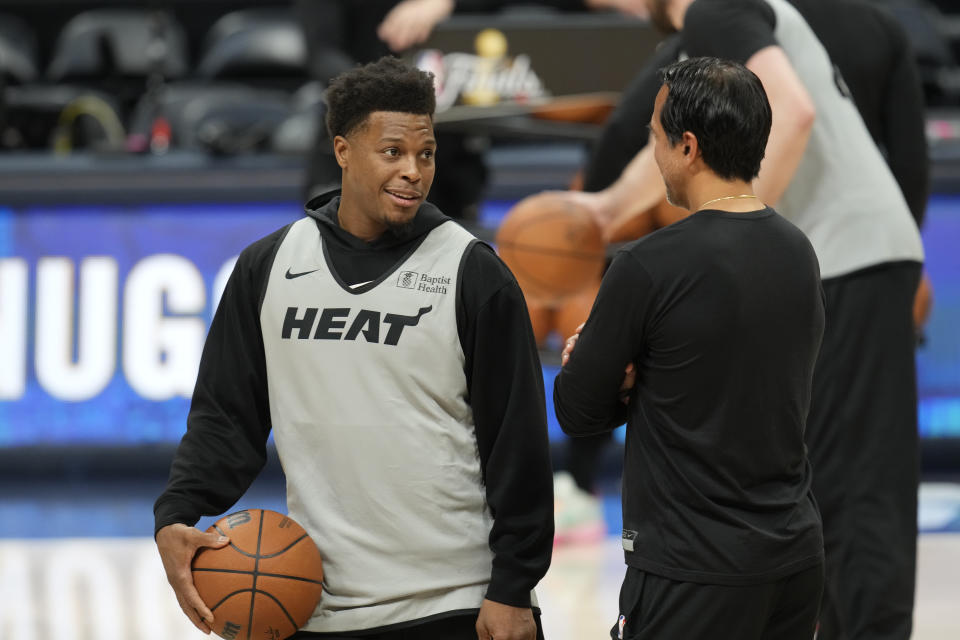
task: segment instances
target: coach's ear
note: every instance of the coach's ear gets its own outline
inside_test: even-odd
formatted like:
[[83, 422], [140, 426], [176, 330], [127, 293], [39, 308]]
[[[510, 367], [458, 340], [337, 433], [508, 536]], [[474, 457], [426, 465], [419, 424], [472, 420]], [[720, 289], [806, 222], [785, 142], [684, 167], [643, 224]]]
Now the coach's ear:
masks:
[[680, 142], [683, 148], [683, 161], [688, 164], [691, 164], [699, 158], [700, 150], [697, 138], [692, 132], [687, 131], [684, 132]]

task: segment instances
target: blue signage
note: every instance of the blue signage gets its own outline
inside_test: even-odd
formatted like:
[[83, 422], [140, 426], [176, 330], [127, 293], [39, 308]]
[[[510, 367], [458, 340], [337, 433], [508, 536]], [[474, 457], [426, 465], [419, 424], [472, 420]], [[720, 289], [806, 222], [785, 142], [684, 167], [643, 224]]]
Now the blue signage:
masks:
[[[302, 209], [293, 202], [265, 204], [47, 207], [0, 209], [0, 447], [64, 444], [117, 445], [178, 441], [182, 434], [206, 330], [237, 255], [248, 244], [298, 218]], [[923, 234], [927, 253], [926, 268], [934, 287], [934, 309], [926, 331], [926, 344], [917, 350], [921, 434], [926, 437], [960, 437], [960, 269], [960, 198], [940, 196], [932, 198]], [[548, 399], [556, 369], [544, 367]], [[563, 437], [551, 411], [550, 437]], [[498, 206], [489, 203], [485, 215]]]

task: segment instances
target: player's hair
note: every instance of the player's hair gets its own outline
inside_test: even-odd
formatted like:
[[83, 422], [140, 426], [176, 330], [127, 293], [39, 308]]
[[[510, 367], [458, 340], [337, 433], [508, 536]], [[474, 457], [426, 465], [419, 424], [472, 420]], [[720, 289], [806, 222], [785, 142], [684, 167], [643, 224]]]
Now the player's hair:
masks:
[[741, 64], [731, 61], [708, 57], [696, 57], [674, 63], [660, 70], [662, 81], [669, 89], [660, 114], [661, 125], [669, 142], [674, 145], [681, 141], [684, 132], [690, 131], [696, 138], [705, 163], [717, 175], [726, 180], [738, 179], [750, 181], [757, 176], [763, 159], [772, 121], [771, 108], [761, 82], [757, 76]]
[[346, 136], [365, 123], [370, 114], [377, 111], [406, 113], [432, 116], [436, 107], [436, 98], [432, 74], [413, 67], [394, 57], [386, 56], [375, 62], [346, 71], [332, 80], [326, 91], [327, 112], [326, 117], [326, 126], [331, 139], [337, 136]]

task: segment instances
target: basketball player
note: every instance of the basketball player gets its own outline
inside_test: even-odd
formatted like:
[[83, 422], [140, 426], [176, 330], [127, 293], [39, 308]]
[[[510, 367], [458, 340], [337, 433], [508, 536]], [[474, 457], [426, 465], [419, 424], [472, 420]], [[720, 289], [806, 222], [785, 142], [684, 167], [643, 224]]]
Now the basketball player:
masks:
[[199, 547], [225, 544], [191, 526], [202, 516], [224, 512], [240, 497], [263, 466], [267, 436], [271, 429], [286, 477], [289, 512], [319, 546], [325, 565], [323, 600], [298, 637], [457, 640], [543, 638], [532, 590], [547, 570], [552, 550], [552, 487], [541, 369], [522, 295], [512, 275], [489, 248], [424, 200], [433, 181], [436, 146], [432, 124], [435, 101], [432, 77], [390, 57], [341, 75], [329, 88], [327, 123], [343, 173], [342, 193], [322, 196], [310, 203], [306, 217], [251, 245], [242, 253], [227, 286], [206, 341], [186, 433], [178, 449], [167, 487], [155, 504], [156, 539], [167, 574], [185, 614], [204, 632], [214, 619], [193, 588], [189, 562]]
[[[909, 638], [911, 628], [915, 578], [919, 462], [912, 306], [923, 258], [919, 234], [902, 194], [818, 39], [794, 7], [784, 0], [649, 0], [652, 19], [666, 31], [678, 31], [682, 50], [691, 56], [711, 55], [744, 63], [763, 81], [774, 116], [764, 164], [754, 188], [758, 194], [806, 233], [817, 252], [827, 301], [826, 331], [818, 363], [806, 436], [814, 471], [814, 490], [823, 516], [827, 564], [827, 599], [836, 609], [836, 629], [822, 628], [820, 638]], [[609, 211], [644, 212], [663, 198], [663, 188], [653, 189], [656, 166], [650, 149], [643, 149], [606, 193], [619, 201]]]
[[742, 65], [713, 58], [692, 58], [666, 67], [650, 124], [655, 156], [670, 202], [691, 212], [691, 216], [627, 245], [614, 257], [582, 333], [569, 339], [553, 394], [558, 419], [566, 434], [584, 436], [609, 430], [627, 420], [623, 489], [623, 543], [628, 570], [621, 590], [619, 623], [612, 628], [611, 638], [713, 638], [809, 640], [814, 634], [823, 583], [823, 538], [803, 438], [814, 367], [824, 327], [823, 295], [816, 254], [804, 234], [754, 195], [752, 182], [759, 171], [771, 125], [771, 110], [759, 79]]
[[892, 15], [879, 6], [860, 0], [790, 0], [807, 22], [824, 46], [840, 73], [872, 137], [879, 147], [902, 191], [918, 227], [922, 226], [930, 188], [929, 156], [925, 128], [925, 113], [923, 88], [915, 53], [911, 49], [906, 31]]
[[[790, 0], [810, 26], [837, 68], [874, 140], [883, 153], [919, 227], [922, 223], [929, 194], [929, 165], [925, 123], [923, 91], [918, 67], [903, 27], [887, 11], [861, 0]], [[665, 39], [624, 91], [617, 108], [608, 120], [585, 168], [584, 191], [598, 192], [613, 184], [630, 161], [647, 144], [647, 130], [636, 123], [648, 122], [659, 85], [655, 71], [682, 56], [682, 38], [675, 33]]]

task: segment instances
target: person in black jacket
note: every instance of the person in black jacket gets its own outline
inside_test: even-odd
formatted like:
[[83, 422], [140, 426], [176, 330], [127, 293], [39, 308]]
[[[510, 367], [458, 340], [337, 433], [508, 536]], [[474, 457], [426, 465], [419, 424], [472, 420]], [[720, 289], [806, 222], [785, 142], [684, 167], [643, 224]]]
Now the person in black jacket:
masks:
[[176, 453], [167, 487], [154, 506], [156, 539], [168, 578], [186, 615], [200, 630], [211, 630], [216, 618], [194, 589], [189, 563], [200, 546], [222, 547], [226, 541], [191, 527], [202, 516], [223, 513], [240, 497], [264, 465], [267, 437], [272, 431], [286, 478], [289, 515], [304, 526], [321, 551], [325, 566], [323, 600], [298, 636], [451, 639], [542, 639], [534, 588], [549, 567], [553, 533], [552, 486], [541, 369], [522, 293], [510, 272], [491, 250], [425, 200], [433, 180], [436, 145], [432, 124], [435, 99], [432, 77], [391, 57], [339, 76], [330, 88], [327, 123], [342, 172], [342, 192], [318, 196], [302, 219], [250, 245], [242, 253], [226, 287], [206, 341], [185, 434]]
[[[930, 188], [928, 147], [925, 132], [925, 115], [923, 91], [918, 68], [905, 31], [895, 18], [881, 8], [860, 0], [790, 0], [810, 26], [829, 54], [874, 140], [882, 151], [903, 193], [918, 226], [922, 226]], [[630, 161], [647, 143], [647, 133], [642, 124], [649, 121], [658, 84], [656, 70], [681, 57], [682, 45], [679, 35], [668, 36], [624, 91], [617, 108], [605, 124], [584, 171], [584, 191], [598, 192], [613, 184]]]
[[821, 519], [811, 493], [811, 469], [804, 444], [805, 419], [810, 405], [813, 372], [824, 328], [824, 301], [817, 258], [805, 235], [752, 192], [771, 127], [771, 108], [759, 79], [742, 65], [713, 58], [692, 58], [666, 67], [650, 124], [655, 156], [670, 202], [691, 212], [691, 216], [625, 246], [615, 257], [604, 278], [594, 306], [579, 336], [569, 338], [553, 393], [557, 417], [566, 434], [583, 437], [610, 430], [627, 420], [623, 486], [623, 545], [628, 569], [620, 594], [620, 619], [611, 631], [611, 638], [769, 638], [807, 640], [814, 635], [824, 577]]

